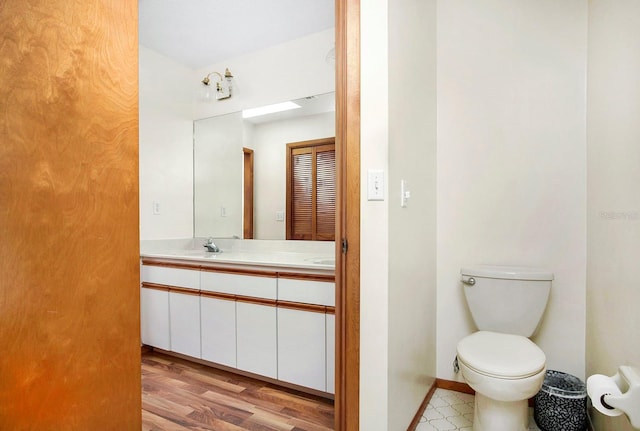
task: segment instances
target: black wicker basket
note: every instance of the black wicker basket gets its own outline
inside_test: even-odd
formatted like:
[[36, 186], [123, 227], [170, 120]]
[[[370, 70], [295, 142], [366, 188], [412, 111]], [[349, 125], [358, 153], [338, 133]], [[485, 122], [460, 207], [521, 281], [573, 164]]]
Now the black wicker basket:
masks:
[[587, 413], [586, 404], [587, 396], [586, 385], [578, 378], [572, 375], [552, 370], [547, 370], [542, 388], [534, 398], [534, 419], [541, 431], [583, 431], [587, 429]]

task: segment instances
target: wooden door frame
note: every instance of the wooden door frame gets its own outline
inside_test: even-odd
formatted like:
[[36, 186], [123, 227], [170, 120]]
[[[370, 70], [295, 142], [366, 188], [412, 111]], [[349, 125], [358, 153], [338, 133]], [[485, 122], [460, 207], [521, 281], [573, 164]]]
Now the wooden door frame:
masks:
[[[336, 168], [337, 174], [336, 203], [336, 349], [335, 420], [335, 431], [359, 431], [360, 321], [360, 0], [336, 0]], [[343, 252], [343, 244], [346, 244], [347, 253]]]
[[244, 147], [243, 148], [243, 239], [253, 239], [254, 235], [254, 150]]

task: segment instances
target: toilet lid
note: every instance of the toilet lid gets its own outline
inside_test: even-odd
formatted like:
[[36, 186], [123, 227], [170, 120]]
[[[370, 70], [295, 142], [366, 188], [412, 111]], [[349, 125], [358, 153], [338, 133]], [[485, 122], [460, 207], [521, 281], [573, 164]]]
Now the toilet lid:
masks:
[[536, 345], [527, 338], [518, 335], [497, 333], [488, 331], [479, 331], [463, 339], [458, 343], [457, 350], [458, 359], [462, 361], [469, 367], [482, 374], [503, 378], [523, 378], [537, 374], [544, 369], [546, 360], [544, 352]]

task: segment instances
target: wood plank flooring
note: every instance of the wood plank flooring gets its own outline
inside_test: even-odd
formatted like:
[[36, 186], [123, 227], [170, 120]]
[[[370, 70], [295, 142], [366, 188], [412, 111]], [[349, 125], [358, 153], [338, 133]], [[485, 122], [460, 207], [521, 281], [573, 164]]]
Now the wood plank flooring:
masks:
[[142, 354], [142, 431], [183, 431], [187, 430], [246, 431], [329, 431], [334, 429], [334, 410], [333, 401], [281, 387], [152, 351], [147, 351]]

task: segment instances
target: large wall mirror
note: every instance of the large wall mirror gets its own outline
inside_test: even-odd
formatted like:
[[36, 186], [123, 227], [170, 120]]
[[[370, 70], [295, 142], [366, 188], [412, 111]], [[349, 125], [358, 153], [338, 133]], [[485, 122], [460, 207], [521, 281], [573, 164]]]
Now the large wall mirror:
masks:
[[[282, 0], [215, 2], [208, 0], [191, 0], [187, 2], [139, 0], [141, 58], [140, 62], [141, 134], [142, 149], [141, 173], [144, 177], [141, 186], [141, 238], [182, 237], [187, 232], [196, 236], [233, 237], [264, 239], [285, 239], [286, 214], [283, 222], [285, 167], [284, 149], [287, 143], [308, 137], [282, 134], [282, 156], [267, 148], [268, 130], [280, 133], [266, 123], [295, 123], [294, 117], [280, 118], [265, 115], [248, 119], [242, 117], [242, 110], [301, 99], [296, 114], [303, 114], [306, 105], [335, 89], [335, 0]], [[243, 203], [243, 148], [254, 150], [254, 234], [246, 237], [242, 212], [246, 207]], [[201, 80], [214, 72], [224, 74], [227, 68], [232, 75], [230, 98], [203, 98]], [[309, 140], [336, 135], [323, 129], [322, 133], [310, 133]], [[314, 114], [305, 114], [297, 122], [308, 121]], [[190, 150], [194, 142], [193, 164]], [[191, 187], [195, 195], [192, 204]]]
[[[201, 237], [271, 239], [286, 240], [286, 225], [287, 177], [286, 172], [287, 144], [335, 137], [335, 94], [331, 92], [289, 101], [273, 101], [278, 104], [292, 101], [294, 108], [279, 112], [254, 115], [248, 110], [201, 119], [194, 121], [194, 236]], [[249, 165], [247, 153], [252, 155], [253, 188], [251, 194], [247, 183], [252, 176], [245, 175]], [[252, 233], [247, 236], [248, 215], [252, 216]], [[253, 211], [246, 211], [251, 200], [253, 204]]]

